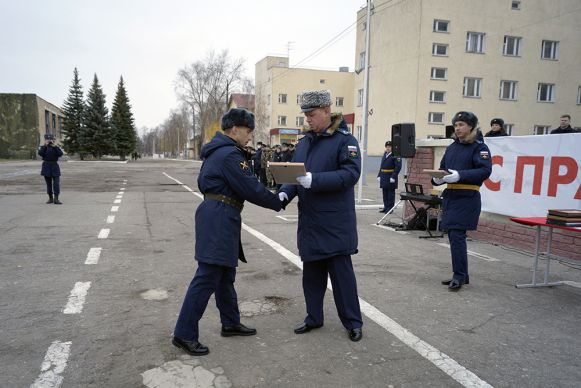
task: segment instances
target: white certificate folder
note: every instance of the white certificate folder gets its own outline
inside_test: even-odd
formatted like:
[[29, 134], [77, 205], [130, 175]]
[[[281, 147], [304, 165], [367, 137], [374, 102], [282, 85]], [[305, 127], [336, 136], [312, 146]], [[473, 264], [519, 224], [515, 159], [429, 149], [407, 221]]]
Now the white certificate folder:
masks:
[[268, 167], [270, 170], [277, 185], [278, 184], [299, 184], [296, 178], [300, 176], [305, 176], [306, 174], [304, 163], [282, 162], [269, 162]]

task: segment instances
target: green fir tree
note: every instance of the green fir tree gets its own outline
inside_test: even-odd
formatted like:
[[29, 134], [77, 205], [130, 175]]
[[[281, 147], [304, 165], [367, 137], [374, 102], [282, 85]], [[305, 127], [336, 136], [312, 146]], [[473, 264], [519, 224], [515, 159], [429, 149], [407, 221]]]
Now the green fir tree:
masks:
[[83, 125], [83, 117], [84, 107], [82, 86], [81, 86], [77, 68], [75, 68], [73, 81], [70, 87], [68, 96], [63, 105], [64, 121], [62, 130], [64, 151], [71, 155], [79, 152], [79, 143], [78, 138]]
[[109, 123], [108, 110], [106, 106], [105, 96], [100, 85], [96, 73], [92, 85], [87, 95], [83, 129], [79, 138], [80, 148], [82, 152], [90, 153], [96, 158], [100, 159], [104, 155], [114, 153], [113, 133]]
[[122, 160], [125, 160], [125, 157], [135, 150], [137, 138], [134, 123], [133, 115], [131, 111], [131, 107], [124, 84], [123, 77], [121, 77], [119, 82], [118, 87], [111, 111], [111, 124], [114, 135], [114, 140], [116, 151]]

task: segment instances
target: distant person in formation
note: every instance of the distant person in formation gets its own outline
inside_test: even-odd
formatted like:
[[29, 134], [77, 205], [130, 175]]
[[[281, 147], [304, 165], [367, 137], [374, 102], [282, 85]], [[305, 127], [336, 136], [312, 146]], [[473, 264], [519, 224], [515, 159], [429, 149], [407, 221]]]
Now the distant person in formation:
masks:
[[443, 214], [441, 224], [442, 228], [448, 231], [451, 252], [453, 275], [451, 279], [442, 281], [442, 285], [447, 285], [450, 291], [457, 291], [465, 284], [469, 284], [466, 236], [466, 230], [476, 230], [481, 210], [481, 198], [479, 190], [484, 181], [490, 176], [492, 168], [490, 151], [484, 142], [482, 134], [477, 128], [478, 118], [471, 112], [460, 111], [453, 116], [452, 123], [455, 131], [453, 136], [454, 142], [447, 147], [440, 164], [440, 169], [450, 172], [442, 178], [432, 178], [432, 183], [436, 185], [448, 184], [443, 193]]
[[487, 132], [484, 136], [487, 137], [492, 137], [509, 136], [504, 127], [504, 120], [501, 118], [495, 118], [490, 121], [491, 129], [491, 130]]
[[398, 185], [398, 176], [401, 169], [401, 158], [393, 156], [392, 151], [392, 145], [391, 141], [385, 141], [385, 151], [381, 160], [380, 169], [377, 176], [379, 183], [383, 193], [383, 208], [378, 212], [383, 213], [387, 213], [394, 207], [395, 201], [395, 191]]
[[359, 179], [361, 171], [361, 158], [357, 140], [351, 135], [341, 114], [331, 114], [331, 94], [325, 90], [304, 92], [301, 101], [301, 110], [305, 114], [309, 129], [298, 143], [292, 161], [305, 163], [306, 175], [297, 178], [299, 185], [283, 185], [279, 194], [289, 201], [298, 195], [298, 221], [297, 238], [299, 254], [303, 263], [303, 275], [302, 282], [307, 314], [303, 321], [293, 330], [297, 334], [303, 334], [324, 325], [323, 302], [329, 276], [331, 281], [336, 308], [340, 319], [351, 341], [359, 341], [362, 337], [362, 319], [351, 255], [358, 253], [358, 243], [354, 188]]
[[252, 160], [254, 169], [254, 173], [256, 177], [260, 180], [261, 172], [261, 165], [262, 147], [263, 145], [261, 141], [257, 142], [256, 150], [253, 156]]
[[567, 114], [565, 114], [560, 117], [560, 125], [558, 128], [554, 129], [549, 133], [552, 134], [562, 134], [573, 133], [577, 133], [578, 131], [571, 127], [571, 116]]
[[40, 146], [37, 154], [42, 157], [43, 161], [41, 170], [41, 174], [45, 179], [49, 200], [45, 203], [50, 204], [55, 204], [59, 205], [63, 203], [59, 200], [60, 190], [60, 181], [61, 171], [58, 163], [58, 159], [63, 156], [63, 153], [59, 146], [55, 144], [55, 137], [51, 134], [44, 134], [44, 145]]
[[250, 140], [255, 126], [254, 115], [243, 109], [231, 109], [222, 117], [221, 124], [224, 133], [218, 132], [210, 142], [203, 146], [201, 154], [203, 161], [198, 179], [198, 188], [204, 195], [204, 200], [197, 208], [195, 218], [195, 258], [198, 262], [198, 267], [194, 277], [189, 286], [175, 328], [172, 343], [189, 354], [196, 356], [208, 354], [210, 349], [199, 342], [199, 321], [202, 317], [211, 295], [215, 294], [216, 304], [220, 313], [221, 335], [225, 337], [256, 335], [256, 330], [241, 323], [236, 291], [234, 285], [238, 260], [246, 262], [241, 241], [241, 213], [245, 199], [256, 205], [277, 211], [281, 210], [283, 203], [279, 196], [266, 189], [254, 176], [245, 155], [243, 149]]

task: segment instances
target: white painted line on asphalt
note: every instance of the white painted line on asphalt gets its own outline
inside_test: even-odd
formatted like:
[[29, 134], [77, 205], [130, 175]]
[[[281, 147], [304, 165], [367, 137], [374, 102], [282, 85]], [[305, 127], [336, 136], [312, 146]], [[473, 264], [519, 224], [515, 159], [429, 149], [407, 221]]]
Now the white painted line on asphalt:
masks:
[[120, 191], [119, 190], [118, 195], [122, 196], [124, 193], [124, 191]]
[[112, 206], [111, 211], [112, 212], [118, 212], [119, 208], [119, 206]]
[[[492, 387], [489, 384], [445, 354], [419, 338], [384, 314], [376, 308], [359, 297], [362, 313], [396, 337], [408, 346], [465, 387]], [[249, 233], [270, 246], [281, 255], [294, 264], [302, 270], [303, 266], [299, 256], [285, 248], [280, 244], [242, 222], [242, 228]], [[164, 171], [164, 175], [182, 185], [182, 183], [168, 175]], [[200, 193], [191, 192], [201, 198], [204, 198]], [[328, 288], [332, 289], [329, 281]]]
[[358, 210], [371, 210], [382, 209], [383, 207], [383, 205], [378, 204], [374, 204], [372, 205], [355, 205], [355, 209]]
[[278, 218], [288, 222], [297, 222], [298, 218], [298, 215], [287, 215], [285, 216], [275, 216]]
[[164, 175], [168, 178], [174, 181], [183, 187], [188, 191], [202, 199], [203, 199], [203, 195], [199, 193], [197, 193], [186, 185], [174, 178], [167, 174], [168, 173], [163, 172]]
[[115, 216], [113, 215], [109, 215], [106, 220], [107, 224], [111, 224], [114, 223], [115, 219]]
[[[483, 260], [491, 262], [497, 262], [502, 260], [493, 257], [482, 254], [468, 250], [467, 249], [467, 253], [470, 255]], [[446, 243], [438, 243], [438, 245], [450, 249], [450, 245]]]
[[110, 229], [104, 228], [105, 229], [101, 229], [100, 233], [99, 231], [98, 239], [106, 239], [108, 236], [110, 232]]
[[562, 281], [562, 283], [573, 287], [580, 288], [581, 288], [581, 283], [573, 281]]
[[126, 189], [124, 188], [120, 188], [121, 191], [124, 191]]
[[87, 257], [85, 263], [87, 265], [92, 265], [97, 264], [101, 254], [102, 248], [98, 247], [94, 247], [90, 249], [87, 255]]
[[124, 197], [122, 195], [118, 195], [114, 198], [117, 199], [121, 199]]
[[394, 228], [383, 225], [371, 224], [371, 226], [372, 226], [384, 229], [395, 232], [396, 233], [400, 234], [405, 235], [409, 234], [409, 232], [403, 231], [399, 231]]
[[122, 202], [122, 200], [120, 199], [115, 199], [114, 202], [114, 204], [118, 204]]
[[46, 354], [43, 362], [41, 366], [41, 373], [35, 381], [29, 388], [57, 388], [63, 383], [63, 377], [59, 375], [65, 370], [70, 352], [70, 348], [72, 344], [71, 340], [67, 342], [54, 341], [49, 347]]
[[82, 312], [84, 302], [89, 288], [90, 288], [91, 282], [76, 282], [74, 287], [70, 295], [66, 306], [63, 311], [64, 314], [77, 314]]

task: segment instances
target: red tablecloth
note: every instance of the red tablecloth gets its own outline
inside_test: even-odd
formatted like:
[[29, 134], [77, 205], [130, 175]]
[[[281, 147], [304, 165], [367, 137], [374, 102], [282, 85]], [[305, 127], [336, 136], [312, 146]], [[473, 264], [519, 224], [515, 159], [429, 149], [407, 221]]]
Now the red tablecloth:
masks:
[[524, 225], [531, 226], [542, 226], [561, 229], [578, 232], [581, 232], [581, 227], [573, 227], [563, 226], [552, 224], [547, 224], [547, 220], [546, 217], [525, 217], [521, 218], [510, 218], [511, 221]]

